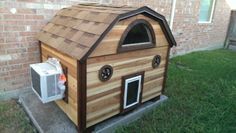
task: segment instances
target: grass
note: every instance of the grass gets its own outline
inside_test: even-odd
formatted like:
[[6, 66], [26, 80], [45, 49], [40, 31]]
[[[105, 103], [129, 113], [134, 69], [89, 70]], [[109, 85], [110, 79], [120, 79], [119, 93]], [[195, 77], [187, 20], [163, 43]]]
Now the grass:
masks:
[[236, 131], [236, 52], [225, 50], [217, 50], [213, 51], [209, 51], [197, 52], [182, 56], [176, 57], [171, 60], [169, 65], [167, 85], [165, 93], [169, 98], [165, 103], [144, 116], [139, 120], [126, 126], [118, 128], [117, 133], [124, 133], [128, 132], [137, 133], [155, 133], [159, 132], [190, 133], [235, 133]]
[[30, 121], [28, 117], [26, 117], [26, 115], [22, 108], [17, 104], [15, 100], [12, 100], [8, 101], [1, 101], [0, 104], [0, 132], [3, 133], [31, 133], [36, 132], [35, 128], [30, 124]]
[[[121, 127], [115, 132], [120, 133], [132, 132], [130, 133], [155, 133], [159, 132], [190, 133], [194, 132], [203, 133], [236, 133], [236, 52], [224, 50], [216, 50], [214, 51], [197, 52], [171, 59], [168, 71], [168, 77], [166, 90], [165, 94], [169, 97], [168, 101], [163, 104], [137, 121], [124, 127]], [[26, 133], [37, 132], [30, 123], [30, 122], [22, 108], [13, 100], [5, 101], [0, 102], [0, 132], [3, 133], [19, 132]]]

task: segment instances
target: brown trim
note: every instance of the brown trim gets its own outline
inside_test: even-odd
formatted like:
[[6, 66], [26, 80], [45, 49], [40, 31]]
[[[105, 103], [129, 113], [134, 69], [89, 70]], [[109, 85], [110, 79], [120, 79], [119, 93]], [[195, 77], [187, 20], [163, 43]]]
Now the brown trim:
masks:
[[39, 41], [39, 50], [40, 58], [40, 62], [44, 61], [43, 60], [42, 57], [43, 59], [42, 54], [42, 49], [41, 44], [42, 46], [41, 41]]
[[79, 89], [77, 91], [78, 99], [77, 103], [78, 113], [78, 131], [82, 133], [85, 132], [86, 132], [86, 113], [87, 97], [87, 77], [86, 79], [87, 73], [86, 75], [87, 70], [87, 66], [86, 61], [82, 62], [81, 61], [77, 61], [77, 78], [77, 85]]
[[[142, 49], [151, 48], [155, 47], [156, 43], [155, 33], [152, 26], [147, 20], [143, 19], [138, 19], [134, 21], [128, 25], [128, 26], [123, 33], [119, 42], [118, 48], [117, 49], [117, 53], [130, 51], [134, 50], [138, 50]], [[129, 46], [125, 46], [125, 47], [123, 46], [124, 42], [124, 40], [125, 40], [127, 36], [130, 31], [135, 26], [139, 24], [144, 24], [146, 29], [148, 29], [150, 33], [148, 33], [148, 37], [152, 40], [149, 41], [152, 41], [145, 44]]]
[[78, 132], [81, 132], [82, 129], [79, 127], [81, 127], [80, 124], [81, 126], [80, 122], [81, 124], [80, 115], [82, 113], [79, 113], [83, 110], [81, 110], [80, 101], [80, 86], [81, 88], [79, 80], [80, 82], [81, 80], [81, 79], [80, 75], [82, 70], [80, 68], [80, 64], [78, 60], [77, 61], [77, 128]]
[[[143, 71], [141, 72], [140, 72], [132, 74], [127, 75], [122, 77], [121, 93], [120, 102], [120, 106], [121, 104], [120, 109], [121, 113], [123, 114], [127, 112], [132, 110], [141, 105], [143, 92], [144, 76], [145, 72]], [[125, 91], [124, 93], [125, 88], [124, 90], [125, 86], [125, 80], [136, 76], [138, 76], [141, 75], [141, 91], [139, 95], [140, 95], [139, 99], [139, 103], [133, 106], [126, 109], [123, 108], [124, 104], [124, 95]]]
[[[112, 76], [113, 74], [113, 70], [112, 66], [108, 65], [104, 65], [104, 66], [100, 68], [98, 77], [100, 80], [100, 81], [104, 82], [109, 80]], [[110, 69], [111, 71], [110, 75], [108, 75], [108, 78], [104, 78], [102, 75], [104, 69]]]
[[168, 42], [170, 47], [175, 46], [176, 46], [176, 42], [172, 33], [164, 16], [156, 12], [150, 8], [146, 6], [145, 6], [136, 10], [130, 11], [130, 12], [118, 15], [109, 26], [102, 34], [99, 38], [95, 43], [88, 51], [80, 60], [86, 60], [93, 51], [103, 39], [106, 35], [113, 27], [118, 21], [134, 16], [138, 14], [143, 14], [147, 16], [152, 18], [160, 23], [161, 27]]
[[169, 46], [166, 58], [165, 70], [163, 83], [162, 88], [161, 94], [162, 93], [163, 95], [165, 90], [167, 77], [167, 72], [169, 61], [170, 48]]
[[153, 98], [147, 101], [146, 102], [150, 101], [155, 102], [159, 100], [160, 100], [160, 95], [158, 96]]

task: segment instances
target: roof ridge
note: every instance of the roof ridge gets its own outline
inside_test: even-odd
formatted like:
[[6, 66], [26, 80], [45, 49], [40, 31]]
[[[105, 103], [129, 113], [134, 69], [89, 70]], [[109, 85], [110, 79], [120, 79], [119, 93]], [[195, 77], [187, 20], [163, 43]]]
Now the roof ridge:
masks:
[[134, 8], [134, 6], [124, 5], [118, 5], [110, 4], [106, 4], [92, 3], [81, 3], [76, 5], [80, 6], [79, 5], [83, 6], [87, 6], [100, 7], [106, 7], [117, 8], [121, 8], [125, 7]]

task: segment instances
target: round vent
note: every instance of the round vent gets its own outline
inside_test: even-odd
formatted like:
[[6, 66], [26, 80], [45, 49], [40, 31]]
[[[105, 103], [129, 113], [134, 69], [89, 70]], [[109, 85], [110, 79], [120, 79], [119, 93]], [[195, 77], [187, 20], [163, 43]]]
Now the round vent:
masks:
[[111, 66], [110, 65], [106, 65], [102, 67], [99, 71], [99, 79], [102, 81], [106, 81], [110, 79], [113, 73], [113, 70]]
[[160, 64], [161, 60], [161, 56], [160, 55], [156, 55], [156, 57], [155, 55], [152, 61], [152, 66], [153, 68], [157, 68]]

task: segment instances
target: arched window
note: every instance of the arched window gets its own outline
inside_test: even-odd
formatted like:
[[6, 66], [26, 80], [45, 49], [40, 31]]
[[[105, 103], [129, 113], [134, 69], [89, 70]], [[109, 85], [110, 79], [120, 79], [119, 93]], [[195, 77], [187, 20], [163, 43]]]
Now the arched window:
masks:
[[131, 23], [128, 27], [124, 32], [121, 38], [118, 48], [118, 52], [122, 52], [134, 50], [149, 48], [151, 48], [155, 46], [155, 34], [151, 24], [147, 21], [142, 19], [139, 19]]

